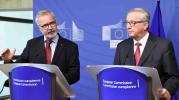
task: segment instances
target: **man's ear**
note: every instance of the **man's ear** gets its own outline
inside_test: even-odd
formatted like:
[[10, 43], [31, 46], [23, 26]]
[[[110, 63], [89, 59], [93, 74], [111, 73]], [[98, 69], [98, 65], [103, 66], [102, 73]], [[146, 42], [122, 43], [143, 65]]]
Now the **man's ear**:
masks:
[[144, 22], [144, 30], [148, 30], [149, 28], [149, 23], [148, 22]]

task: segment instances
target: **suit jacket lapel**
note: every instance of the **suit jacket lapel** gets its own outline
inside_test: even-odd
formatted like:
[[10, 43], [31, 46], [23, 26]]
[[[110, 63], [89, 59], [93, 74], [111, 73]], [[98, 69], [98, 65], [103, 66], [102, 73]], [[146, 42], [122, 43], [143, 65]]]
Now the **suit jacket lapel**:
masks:
[[149, 37], [147, 41], [146, 45], [143, 52], [139, 62], [139, 65], [142, 65], [145, 61], [152, 51], [152, 50], [155, 46], [155, 40], [150, 34]]
[[38, 40], [40, 41], [36, 43], [38, 44], [33, 44], [38, 46], [34, 46], [36, 47], [36, 55], [35, 53], [36, 56], [34, 57], [38, 57], [35, 59], [39, 58], [37, 59], [42, 60], [38, 62], [43, 63], [44, 63], [45, 65], [46, 61], [45, 57], [46, 58], [45, 52], [44, 39], [43, 37]]
[[130, 39], [129, 41], [129, 45], [130, 45], [127, 51], [128, 51], [128, 53], [125, 64], [128, 65], [135, 65], [134, 52], [133, 46], [134, 47], [133, 39]]
[[46, 63], [46, 55], [45, 51], [44, 38], [43, 38], [40, 44], [40, 48], [41, 54], [42, 63]]
[[[63, 39], [59, 34], [59, 39], [57, 45], [55, 49], [54, 56], [52, 60], [52, 64], [54, 64], [57, 60], [58, 62], [62, 60], [62, 55], [61, 57], [64, 47], [64, 43]], [[63, 59], [64, 59], [64, 58], [63, 57]]]

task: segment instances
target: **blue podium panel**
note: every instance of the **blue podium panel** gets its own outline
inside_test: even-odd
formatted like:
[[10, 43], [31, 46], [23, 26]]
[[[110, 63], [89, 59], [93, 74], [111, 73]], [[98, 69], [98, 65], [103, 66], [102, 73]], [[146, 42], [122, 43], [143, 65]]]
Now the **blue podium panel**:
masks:
[[114, 67], [112, 68], [106, 69], [102, 71], [98, 74], [98, 81], [100, 97], [99, 96], [100, 100], [146, 100], [147, 98], [147, 85], [146, 76], [136, 71], [130, 69], [124, 68]]
[[51, 98], [52, 74], [40, 69], [31, 67], [32, 66], [19, 66], [15, 68], [11, 71], [10, 77], [11, 79], [11, 90], [12, 96], [11, 96], [13, 100], [52, 100]]

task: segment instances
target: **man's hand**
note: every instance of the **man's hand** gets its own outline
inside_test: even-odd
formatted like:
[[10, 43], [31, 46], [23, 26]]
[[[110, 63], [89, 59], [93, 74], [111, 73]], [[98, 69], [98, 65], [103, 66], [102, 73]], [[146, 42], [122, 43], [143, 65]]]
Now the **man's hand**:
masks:
[[158, 92], [161, 100], [170, 100], [171, 98], [171, 96], [168, 90], [164, 88], [159, 88]]
[[9, 62], [11, 62], [13, 58], [16, 51], [16, 49], [13, 50], [13, 52], [10, 52], [10, 50], [8, 48], [4, 50], [1, 55], [3, 60], [8, 63]]

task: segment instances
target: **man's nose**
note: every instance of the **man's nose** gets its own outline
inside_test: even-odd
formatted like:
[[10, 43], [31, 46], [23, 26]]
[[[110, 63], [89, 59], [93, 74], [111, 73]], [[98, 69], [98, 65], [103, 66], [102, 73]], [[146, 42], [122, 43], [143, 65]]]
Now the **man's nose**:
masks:
[[50, 25], [49, 24], [48, 29], [52, 29], [52, 26]]
[[126, 27], [127, 29], [131, 29], [131, 25], [129, 24], [127, 24]]

